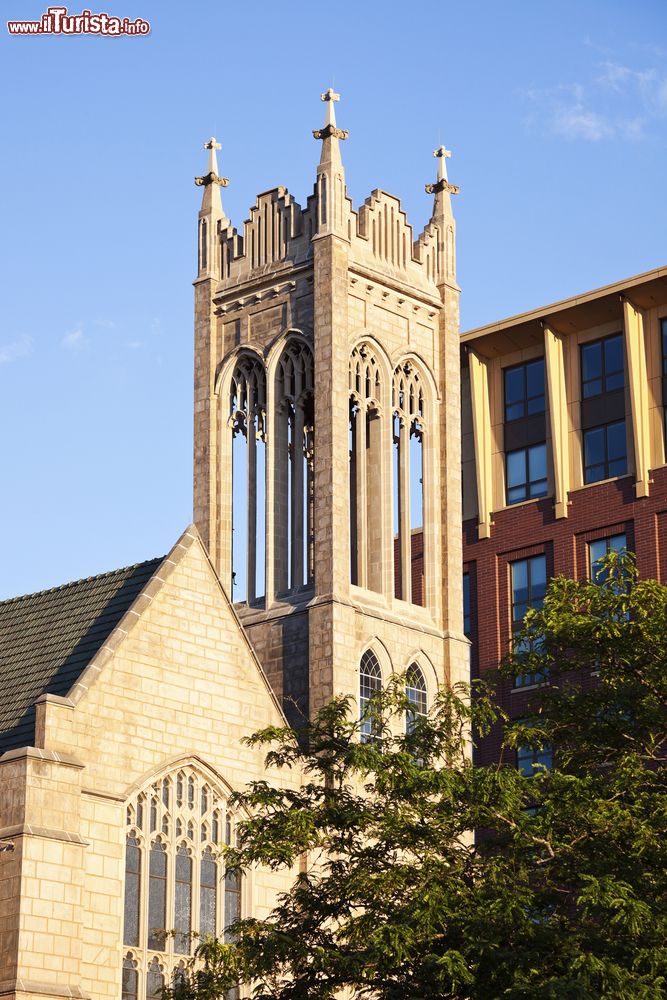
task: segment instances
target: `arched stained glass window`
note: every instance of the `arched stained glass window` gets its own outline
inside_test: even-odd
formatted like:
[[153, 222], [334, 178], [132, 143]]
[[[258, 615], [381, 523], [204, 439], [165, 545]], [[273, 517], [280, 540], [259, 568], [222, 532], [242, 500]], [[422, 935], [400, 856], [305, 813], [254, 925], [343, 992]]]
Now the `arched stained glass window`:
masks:
[[200, 935], [214, 935], [216, 926], [217, 891], [218, 883], [218, 865], [211, 848], [207, 848], [202, 856], [201, 862], [200, 881]]
[[[125, 806], [126, 842], [124, 912], [123, 1000], [144, 1000], [159, 996], [165, 982], [171, 982], [176, 971], [191, 954], [200, 935], [223, 935], [226, 927], [241, 916], [242, 876], [225, 877], [220, 841], [226, 829], [233, 830], [233, 820], [227, 808], [226, 795], [194, 765], [185, 765], [141, 791]], [[149, 792], [150, 809], [139, 808]]]
[[361, 738], [363, 742], [379, 738], [379, 728], [377, 719], [373, 717], [373, 707], [372, 703], [374, 696], [380, 693], [382, 686], [382, 675], [380, 665], [376, 656], [371, 650], [367, 650], [362, 656], [360, 666], [360, 677], [359, 700], [361, 727]]
[[124, 909], [124, 943], [128, 945], [138, 945], [140, 930], [140, 905], [141, 863], [141, 851], [138, 839], [133, 836], [128, 836], [126, 840], [125, 896]]
[[413, 662], [408, 669], [406, 676], [406, 695], [410, 703], [410, 707], [406, 713], [406, 732], [411, 732], [414, 728], [416, 719], [428, 715], [428, 699], [426, 682], [422, 670], [417, 664]]
[[152, 845], [150, 850], [149, 871], [148, 902], [148, 948], [163, 951], [167, 929], [166, 922], [166, 906], [168, 863], [166, 845], [157, 839]]
[[175, 939], [174, 950], [181, 954], [189, 954], [191, 947], [193, 870], [192, 859], [189, 848], [183, 843], [177, 848], [175, 863], [175, 887], [174, 920]]

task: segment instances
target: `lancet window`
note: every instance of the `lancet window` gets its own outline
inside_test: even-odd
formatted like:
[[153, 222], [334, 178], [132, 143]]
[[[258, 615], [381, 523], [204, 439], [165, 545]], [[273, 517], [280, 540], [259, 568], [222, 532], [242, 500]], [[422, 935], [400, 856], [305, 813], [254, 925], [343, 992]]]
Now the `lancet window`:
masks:
[[359, 702], [361, 737], [363, 743], [380, 737], [380, 731], [379, 720], [373, 715], [373, 699], [380, 694], [382, 687], [382, 675], [380, 665], [376, 655], [372, 650], [367, 650], [363, 655], [360, 662], [359, 686]]
[[263, 599], [265, 594], [266, 566], [265, 542], [266, 528], [265, 496], [266, 468], [266, 379], [263, 364], [254, 355], [241, 355], [231, 381], [229, 418], [232, 437], [232, 578], [231, 585], [233, 601], [255, 605]]
[[194, 767], [184, 766], [155, 782], [134, 797], [126, 809], [126, 836], [122, 986], [122, 1000], [152, 1000], [160, 997], [162, 988], [178, 976], [202, 936], [227, 934], [229, 926], [241, 917], [241, 875], [224, 870], [221, 843], [231, 843], [234, 836], [234, 817], [227, 811], [225, 796]]
[[314, 439], [313, 359], [311, 349], [304, 343], [292, 340], [284, 350], [277, 367], [276, 378], [277, 424], [275, 430], [276, 468], [276, 531], [275, 535], [276, 581], [278, 593], [295, 592], [312, 583], [314, 570], [314, 511], [313, 507], [314, 489], [313, 469]]
[[424, 605], [424, 562], [428, 555], [424, 541], [424, 443], [426, 410], [423, 380], [411, 361], [405, 361], [395, 370], [392, 389], [393, 522], [394, 534], [394, 589], [396, 598], [419, 605]]
[[382, 588], [382, 449], [383, 432], [381, 414], [382, 380], [376, 358], [368, 345], [361, 344], [352, 351], [349, 368], [349, 487], [350, 509], [350, 577], [353, 584], [380, 592]]
[[427, 687], [423, 672], [417, 663], [412, 663], [409, 667], [406, 674], [406, 695], [410, 706], [406, 712], [406, 731], [409, 733], [413, 731], [417, 719], [425, 717], [428, 711], [428, 702]]

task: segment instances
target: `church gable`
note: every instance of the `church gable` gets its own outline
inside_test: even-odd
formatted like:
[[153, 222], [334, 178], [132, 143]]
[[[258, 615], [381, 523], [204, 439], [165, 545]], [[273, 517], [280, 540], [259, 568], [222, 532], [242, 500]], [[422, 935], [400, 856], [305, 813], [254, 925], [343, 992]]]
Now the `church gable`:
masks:
[[[43, 748], [56, 751], [75, 749], [86, 765], [86, 781], [96, 786], [100, 781], [110, 793], [124, 795], [130, 784], [138, 783], [170, 759], [194, 754], [212, 762], [233, 786], [244, 785], [248, 770], [238, 762], [248, 754], [241, 749], [241, 738], [268, 724], [285, 724], [282, 713], [245, 634], [213, 570], [195, 528], [191, 526], [160, 565], [131, 608], [71, 688], [68, 699], [45, 697], [38, 707], [39, 732], [43, 733]], [[253, 764], [262, 767], [259, 757]]]

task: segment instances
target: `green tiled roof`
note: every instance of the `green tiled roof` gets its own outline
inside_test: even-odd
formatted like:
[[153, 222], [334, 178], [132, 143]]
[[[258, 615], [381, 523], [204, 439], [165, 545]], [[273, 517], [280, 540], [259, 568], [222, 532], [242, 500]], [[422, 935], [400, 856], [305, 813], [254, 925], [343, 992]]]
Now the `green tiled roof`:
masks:
[[34, 743], [35, 700], [44, 693], [66, 696], [85, 668], [127, 611], [163, 560], [158, 558], [37, 593], [0, 602], [0, 753]]

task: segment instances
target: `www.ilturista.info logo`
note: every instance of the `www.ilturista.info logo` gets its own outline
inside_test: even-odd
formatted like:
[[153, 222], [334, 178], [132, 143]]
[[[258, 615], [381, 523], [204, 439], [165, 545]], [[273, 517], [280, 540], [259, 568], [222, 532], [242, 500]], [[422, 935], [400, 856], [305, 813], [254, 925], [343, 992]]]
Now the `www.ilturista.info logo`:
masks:
[[69, 14], [67, 7], [49, 7], [39, 21], [7, 21], [8, 32], [13, 35], [83, 34], [95, 34], [111, 36], [126, 36], [147, 35], [150, 31], [150, 23], [140, 18], [133, 20], [126, 17], [119, 17], [102, 13], [94, 14], [86, 8], [79, 14]]

